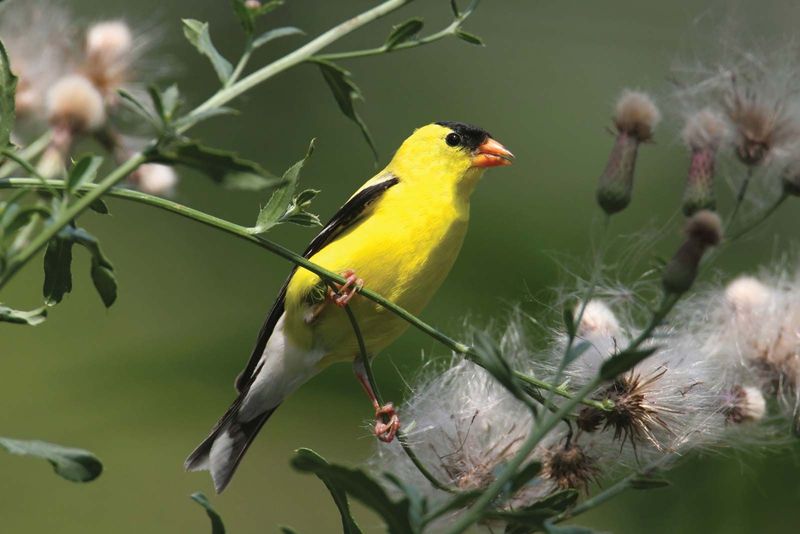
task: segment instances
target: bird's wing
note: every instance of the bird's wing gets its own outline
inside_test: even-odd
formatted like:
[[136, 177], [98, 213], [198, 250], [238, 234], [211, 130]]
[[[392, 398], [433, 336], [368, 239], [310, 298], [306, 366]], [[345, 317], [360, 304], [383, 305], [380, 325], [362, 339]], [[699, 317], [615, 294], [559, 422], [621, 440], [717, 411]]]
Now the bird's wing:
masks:
[[[362, 216], [365, 210], [377, 200], [387, 190], [399, 182], [398, 178], [392, 174], [387, 174], [361, 189], [355, 194], [340, 208], [312, 241], [303, 253], [304, 258], [310, 258], [331, 242], [346, 229], [356, 223]], [[277, 323], [284, 311], [285, 298], [288, 285], [297, 267], [294, 267], [282, 287], [259, 333], [257, 341], [247, 365], [236, 379], [236, 388], [240, 392], [246, 389], [252, 381], [257, 367], [267, 343]]]

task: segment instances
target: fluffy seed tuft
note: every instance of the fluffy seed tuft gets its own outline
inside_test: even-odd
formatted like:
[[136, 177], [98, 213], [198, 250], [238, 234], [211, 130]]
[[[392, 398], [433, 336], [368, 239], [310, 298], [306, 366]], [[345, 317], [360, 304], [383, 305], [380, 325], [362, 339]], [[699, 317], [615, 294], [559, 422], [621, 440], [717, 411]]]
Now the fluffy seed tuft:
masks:
[[747, 315], [756, 312], [768, 303], [772, 296], [771, 290], [763, 283], [754, 277], [750, 276], [740, 276], [729, 283], [724, 292], [726, 301], [738, 314]]
[[754, 422], [762, 420], [766, 413], [766, 401], [763, 394], [760, 389], [750, 386], [735, 386], [729, 393], [728, 403], [725, 408], [726, 420], [731, 423], [738, 424], [748, 422]]
[[619, 131], [624, 132], [642, 142], [650, 140], [656, 125], [660, 122], [661, 116], [660, 112], [653, 100], [649, 95], [643, 92], [625, 89], [615, 105], [614, 124]]
[[701, 210], [691, 217], [686, 225], [685, 232], [689, 239], [706, 246], [715, 246], [722, 240], [722, 223], [718, 214], [708, 210]]
[[693, 150], [716, 149], [726, 140], [730, 133], [728, 125], [723, 117], [715, 111], [709, 108], [704, 108], [688, 117], [681, 133], [682, 138], [687, 147]]
[[110, 63], [131, 52], [133, 45], [133, 36], [130, 27], [123, 21], [117, 20], [115, 21], [105, 21], [96, 23], [87, 30], [85, 47], [86, 53], [92, 60]]
[[57, 81], [48, 91], [46, 101], [47, 116], [52, 124], [64, 125], [77, 132], [93, 131], [100, 127], [106, 120], [105, 106], [102, 95], [89, 80], [80, 75], [68, 75]]
[[173, 194], [178, 181], [178, 177], [172, 167], [160, 164], [144, 164], [136, 171], [131, 180], [134, 184], [136, 188], [145, 193], [161, 196], [169, 196]]

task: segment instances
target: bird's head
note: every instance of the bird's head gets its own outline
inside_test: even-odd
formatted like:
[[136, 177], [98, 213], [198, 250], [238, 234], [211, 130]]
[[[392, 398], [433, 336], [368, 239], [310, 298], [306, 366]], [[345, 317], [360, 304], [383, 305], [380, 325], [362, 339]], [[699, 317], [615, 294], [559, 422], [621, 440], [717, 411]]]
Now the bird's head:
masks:
[[465, 180], [471, 182], [477, 179], [487, 167], [511, 165], [513, 154], [482, 128], [459, 122], [442, 121], [430, 124], [415, 130], [413, 134], [405, 140], [395, 155], [390, 166], [400, 177], [426, 174], [429, 178], [432, 174], [458, 183]]

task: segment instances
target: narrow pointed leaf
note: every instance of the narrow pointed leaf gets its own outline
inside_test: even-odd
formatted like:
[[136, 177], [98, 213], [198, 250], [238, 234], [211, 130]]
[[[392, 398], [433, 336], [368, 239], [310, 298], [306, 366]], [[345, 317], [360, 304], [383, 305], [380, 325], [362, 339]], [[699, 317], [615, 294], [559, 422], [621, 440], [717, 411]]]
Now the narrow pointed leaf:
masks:
[[15, 94], [17, 81], [17, 77], [12, 73], [9, 58], [5, 48], [0, 41], [0, 149], [3, 149], [10, 145], [10, 138], [15, 122]]
[[501, 353], [499, 348], [492, 338], [484, 332], [478, 331], [476, 334], [474, 349], [477, 356], [476, 362], [494, 377], [502, 385], [512, 394], [519, 399], [524, 399], [526, 395], [515, 377], [513, 371], [508, 363]]
[[189, 497], [203, 507], [211, 522], [211, 534], [225, 534], [226, 531], [221, 517], [213, 508], [205, 495], [201, 492], [195, 492]]
[[629, 483], [629, 486], [634, 489], [642, 490], [657, 489], [666, 487], [672, 484], [666, 479], [651, 475], [642, 474], [631, 479]]
[[660, 347], [653, 347], [640, 350], [624, 351], [611, 357], [601, 366], [600, 371], [601, 377], [606, 380], [611, 380], [617, 376], [629, 370], [642, 361], [657, 351]]
[[47, 305], [52, 306], [61, 302], [64, 296], [72, 290], [72, 277], [71, 273], [72, 251], [72, 240], [55, 237], [48, 243], [44, 257], [44, 275], [43, 296]]
[[69, 193], [73, 194], [83, 185], [93, 182], [96, 177], [99, 168], [103, 160], [101, 157], [88, 155], [83, 157], [76, 162], [69, 171], [67, 178], [67, 189]]
[[0, 304], [0, 322], [6, 322], [16, 324], [23, 324], [33, 326], [40, 324], [45, 321], [47, 314], [47, 308], [43, 307], [28, 311], [16, 310]]
[[118, 93], [126, 107], [155, 126], [159, 126], [159, 122], [157, 118], [147, 106], [146, 106], [130, 93], [124, 90], [120, 89]]
[[[306, 190], [297, 197], [294, 196], [302, 168], [313, 153], [314, 147], [314, 140], [312, 140], [305, 156], [286, 171], [282, 178], [282, 185], [273, 192], [267, 203], [259, 212], [254, 229], [255, 233], [264, 233], [274, 226], [283, 222], [293, 205], [297, 207], [297, 199], [301, 197], [306, 198], [306, 205], [315, 194], [308, 196], [313, 190]], [[301, 212], [297, 211], [294, 216]], [[302, 211], [302, 206], [298, 209]]]
[[210, 36], [208, 23], [199, 21], [194, 19], [183, 19], [183, 24], [184, 34], [188, 41], [202, 54], [208, 57], [220, 81], [224, 84], [230, 78], [233, 68], [229, 61], [220, 54], [214, 45]]
[[295, 35], [305, 35], [304, 31], [295, 27], [282, 27], [280, 28], [272, 29], [255, 38], [252, 44], [253, 48], [258, 48], [274, 40], [284, 37]]
[[484, 41], [478, 36], [465, 31], [458, 28], [455, 33], [456, 37], [468, 43], [479, 46], [485, 46]]
[[343, 114], [357, 124], [370, 148], [376, 161], [378, 157], [375, 145], [367, 127], [363, 120], [355, 109], [355, 100], [359, 99], [363, 101], [363, 96], [359, 88], [353, 81], [350, 73], [341, 67], [331, 62], [318, 59], [312, 60], [318, 65], [325, 80], [331, 90], [336, 101]]
[[393, 27], [384, 45], [387, 50], [391, 50], [400, 44], [405, 42], [417, 36], [424, 26], [423, 18], [413, 18]]
[[71, 448], [41, 441], [18, 440], [7, 438], [0, 438], [0, 446], [13, 454], [33, 456], [44, 459], [51, 463], [55, 472], [63, 478], [73, 482], [86, 482], [94, 480], [102, 473], [103, 467], [99, 459], [90, 452], [82, 449]]

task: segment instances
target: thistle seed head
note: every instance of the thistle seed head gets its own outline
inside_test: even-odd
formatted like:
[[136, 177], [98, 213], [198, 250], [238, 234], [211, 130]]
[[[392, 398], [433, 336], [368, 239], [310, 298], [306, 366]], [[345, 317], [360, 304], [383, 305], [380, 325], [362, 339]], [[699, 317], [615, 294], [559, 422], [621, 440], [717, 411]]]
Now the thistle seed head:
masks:
[[692, 151], [709, 149], [714, 150], [718, 149], [725, 140], [729, 137], [730, 133], [729, 127], [723, 116], [710, 108], [705, 108], [688, 116], [681, 134], [683, 140], [687, 147]]
[[736, 133], [736, 154], [743, 163], [749, 166], [760, 165], [779, 147], [792, 143], [800, 132], [789, 114], [785, 103], [777, 100], [768, 100], [754, 91], [740, 88], [734, 82], [733, 87], [724, 102], [726, 114], [733, 125]]
[[580, 302], [575, 309], [575, 320], [577, 320], [581, 310], [583, 307], [583, 312], [578, 325], [578, 334], [582, 337], [587, 337], [597, 335], [611, 337], [619, 337], [621, 333], [621, 328], [619, 322], [611, 308], [602, 301], [597, 299], [592, 299], [584, 307]]
[[655, 128], [660, 121], [661, 117], [660, 111], [650, 96], [643, 92], [625, 89], [619, 98], [616, 104], [613, 120], [618, 132], [627, 134], [640, 142], [645, 142], [651, 139]]
[[733, 387], [727, 396], [724, 410], [727, 422], [736, 424], [759, 421], [764, 418], [766, 411], [766, 402], [763, 394], [759, 388], [748, 386], [744, 387], [739, 385]]
[[575, 489], [588, 493], [589, 482], [596, 481], [600, 474], [600, 470], [595, 459], [584, 451], [579, 445], [573, 443], [564, 445], [556, 445], [546, 450], [542, 464], [542, 477], [549, 480], [559, 489]]
[[750, 276], [740, 276], [729, 283], [725, 289], [724, 294], [726, 301], [739, 317], [746, 318], [757, 312], [769, 303], [772, 297], [772, 291], [763, 283], [754, 277]]
[[46, 102], [47, 115], [51, 124], [67, 128], [74, 132], [88, 132], [98, 129], [106, 120], [105, 106], [102, 95], [88, 79], [80, 75], [68, 75], [57, 81], [48, 91]]

